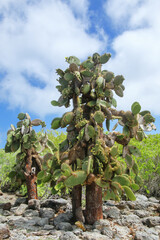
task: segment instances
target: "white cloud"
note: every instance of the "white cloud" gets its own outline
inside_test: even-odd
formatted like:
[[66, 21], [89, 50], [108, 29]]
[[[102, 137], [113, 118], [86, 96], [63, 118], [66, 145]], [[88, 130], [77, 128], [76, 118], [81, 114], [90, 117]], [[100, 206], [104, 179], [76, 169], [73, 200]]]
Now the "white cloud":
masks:
[[108, 68], [117, 74], [123, 74], [127, 80], [124, 83], [126, 87], [125, 95], [124, 98], [119, 100], [119, 107], [128, 109], [134, 101], [139, 101], [144, 109], [150, 109], [155, 114], [159, 114], [160, 112], [157, 104], [160, 102], [160, 96], [159, 92], [160, 86], [160, 44], [159, 46], [160, 38], [160, 16], [159, 14], [160, 4], [159, 0], [150, 1], [152, 0], [143, 1], [137, 0], [133, 1], [119, 0], [108, 0], [105, 7], [107, 7], [106, 12], [117, 28], [125, 25], [125, 30], [112, 41], [112, 48], [114, 52], [114, 56], [106, 66]]
[[[0, 69], [6, 70], [7, 74], [3, 80], [0, 80], [0, 101], [7, 101], [11, 107], [20, 107], [26, 111], [44, 115], [48, 113], [55, 112], [55, 108], [49, 105], [51, 100], [58, 97], [57, 90], [55, 87], [57, 84], [56, 80], [55, 69], [59, 67], [64, 68], [67, 66], [64, 62], [66, 56], [75, 55], [82, 59], [97, 51], [102, 51], [106, 45], [106, 38], [105, 34], [103, 40], [99, 40], [99, 35], [89, 35], [86, 31], [87, 25], [84, 24], [84, 19], [88, 19], [86, 16], [88, 5], [88, 1], [84, 0], [80, 2], [79, 7], [71, 0], [67, 1], [53, 0], [31, 0], [33, 1], [21, 0], [17, 1], [11, 0], [0, 1], [0, 15], [2, 16], [0, 22], [0, 53]], [[46, 85], [43, 89], [34, 86], [25, 78], [24, 73], [30, 76], [35, 76], [38, 80]]]

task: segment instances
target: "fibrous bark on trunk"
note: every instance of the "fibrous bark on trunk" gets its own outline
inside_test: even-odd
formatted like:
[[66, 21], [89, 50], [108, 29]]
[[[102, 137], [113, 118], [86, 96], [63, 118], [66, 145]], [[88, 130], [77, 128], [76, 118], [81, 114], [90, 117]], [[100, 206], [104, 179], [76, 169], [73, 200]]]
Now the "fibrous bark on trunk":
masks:
[[76, 221], [80, 219], [77, 219], [77, 209], [80, 209], [81, 207], [82, 191], [82, 186], [80, 185], [76, 185], [78, 186], [74, 186], [72, 192], [72, 205], [73, 219]]
[[33, 199], [38, 199], [37, 190], [37, 172], [36, 167], [33, 167], [32, 156], [32, 149], [27, 151], [26, 161], [25, 172], [26, 181], [28, 196], [28, 200]]
[[92, 224], [96, 221], [100, 219], [103, 219], [102, 204], [102, 188], [95, 184], [97, 183], [93, 182], [91, 184], [86, 186], [86, 206], [85, 217], [86, 223], [91, 224]]

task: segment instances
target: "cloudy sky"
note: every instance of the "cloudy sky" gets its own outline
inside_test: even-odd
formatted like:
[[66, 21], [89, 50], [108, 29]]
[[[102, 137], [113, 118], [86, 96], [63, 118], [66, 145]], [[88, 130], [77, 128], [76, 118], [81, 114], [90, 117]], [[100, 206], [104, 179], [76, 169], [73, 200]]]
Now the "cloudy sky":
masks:
[[66, 69], [67, 65], [65, 61], [66, 56], [75, 55], [83, 61], [95, 52], [104, 53], [109, 51], [112, 55], [111, 60], [105, 65], [105, 69], [113, 71], [116, 74], [120, 74], [124, 75], [126, 88], [124, 98], [118, 100], [118, 109], [130, 109], [131, 104], [135, 101], [140, 101], [143, 110], [149, 109], [156, 118], [157, 129], [159, 128], [160, 102], [160, 13], [160, 0], [67, 0], [1, 0], [0, 3], [0, 147], [4, 147], [6, 136], [6, 132], [9, 128], [11, 123], [15, 124], [17, 121], [17, 116], [19, 112], [28, 112], [32, 118], [40, 118], [46, 121], [48, 129], [52, 119], [56, 116], [61, 116], [65, 109], [53, 107], [50, 103], [53, 99], [57, 99], [59, 95], [55, 86], [57, 85], [55, 69], [58, 68]]

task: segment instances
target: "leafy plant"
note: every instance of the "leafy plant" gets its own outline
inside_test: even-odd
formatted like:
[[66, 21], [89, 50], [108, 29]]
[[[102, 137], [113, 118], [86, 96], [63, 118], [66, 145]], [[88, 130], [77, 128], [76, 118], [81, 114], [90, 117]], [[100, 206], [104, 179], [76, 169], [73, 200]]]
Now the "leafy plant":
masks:
[[[62, 117], [53, 119], [51, 125], [52, 129], [55, 129], [67, 127], [67, 138], [59, 145], [61, 169], [55, 171], [54, 174], [58, 172], [59, 176], [57, 180], [57, 187], [73, 187], [72, 200], [72, 207], [74, 216], [77, 220], [81, 220], [76, 210], [81, 208], [81, 197], [82, 185], [86, 185], [86, 205], [85, 216], [86, 222], [91, 224], [98, 219], [103, 218], [102, 209], [102, 187], [104, 190], [104, 195], [105, 199], [110, 199], [119, 200], [121, 195], [125, 193], [130, 200], [136, 200], [131, 188], [138, 188], [130, 176], [131, 170], [135, 175], [135, 181], [138, 177], [138, 167], [136, 162], [131, 155], [139, 155], [138, 149], [134, 146], [129, 144], [131, 138], [135, 138], [140, 141], [145, 137], [144, 131], [148, 131], [155, 127], [153, 124], [154, 120], [149, 111], [145, 111], [141, 112], [141, 105], [137, 102], [133, 103], [131, 107], [131, 111], [117, 111], [115, 108], [117, 104], [113, 96], [114, 91], [119, 97], [123, 97], [123, 92], [125, 88], [123, 84], [124, 78], [121, 74], [114, 77], [114, 73], [106, 70], [101, 70], [102, 64], [107, 63], [111, 56], [110, 54], [104, 54], [100, 56], [97, 52], [85, 61], [81, 63], [77, 57], [72, 56], [66, 59], [70, 66], [66, 70], [56, 69], [59, 76], [57, 89], [61, 94], [60, 98], [51, 102], [53, 106], [62, 106], [69, 107], [72, 99], [73, 103], [73, 110], [68, 112], [64, 113]], [[113, 131], [106, 134], [103, 131], [103, 123], [105, 122], [108, 131], [110, 131], [110, 121], [117, 118], [117, 123], [114, 129], [120, 124], [124, 128], [122, 133]], [[122, 154], [127, 166], [126, 172], [118, 159], [119, 154], [115, 142], [123, 146], [123, 150]]]

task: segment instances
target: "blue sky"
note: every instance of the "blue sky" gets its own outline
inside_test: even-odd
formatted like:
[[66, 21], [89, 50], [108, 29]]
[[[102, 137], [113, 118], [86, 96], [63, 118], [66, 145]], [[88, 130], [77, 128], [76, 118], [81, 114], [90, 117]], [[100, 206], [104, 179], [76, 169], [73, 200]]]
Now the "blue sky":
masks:
[[117, 109], [130, 109], [131, 104], [135, 101], [139, 101], [143, 109], [149, 109], [156, 118], [157, 134], [160, 130], [159, 123], [160, 110], [159, 106], [160, 102], [160, 17], [160, 0], [153, 0], [80, 0], [4, 0], [0, 2], [0, 114], [0, 148], [4, 147], [6, 137], [6, 133], [9, 128], [11, 123], [16, 124], [17, 120], [17, 116], [19, 112], [27, 112], [31, 115], [32, 119], [39, 118], [46, 121], [48, 130], [50, 127], [50, 123], [55, 116], [61, 116], [66, 109], [53, 107], [50, 103], [52, 99], [57, 99], [59, 95], [55, 86], [57, 77], [55, 72], [56, 68], [66, 69], [67, 65], [65, 61], [65, 57], [72, 55], [79, 57], [82, 61], [95, 52], [104, 53], [109, 51], [112, 55], [111, 60], [105, 65], [105, 69], [113, 71], [116, 74], [122, 74], [126, 78], [124, 83], [126, 88], [124, 98], [117, 98], [118, 102]]

